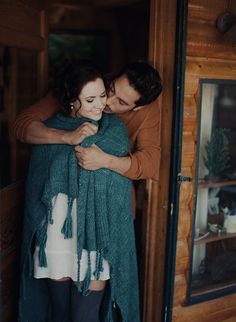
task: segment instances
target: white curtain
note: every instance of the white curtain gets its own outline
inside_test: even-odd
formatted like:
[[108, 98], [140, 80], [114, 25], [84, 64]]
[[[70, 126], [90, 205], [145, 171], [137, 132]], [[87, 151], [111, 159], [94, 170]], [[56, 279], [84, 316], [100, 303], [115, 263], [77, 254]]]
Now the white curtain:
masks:
[[[217, 84], [204, 83], [206, 84], [202, 84], [202, 93], [201, 118], [200, 122], [201, 126], [200, 135], [200, 141], [197, 143], [200, 144], [199, 152], [199, 156], [198, 173], [199, 180], [205, 178], [203, 177], [209, 173], [204, 163], [203, 158], [206, 154], [205, 153], [205, 149], [207, 141], [210, 140], [212, 130], [212, 126], [214, 106], [215, 99], [218, 88]], [[208, 189], [199, 187], [198, 190], [196, 209], [195, 230], [199, 228], [201, 232], [205, 232], [207, 229], [208, 200]], [[197, 273], [199, 266], [201, 262], [205, 257], [206, 244], [202, 244], [194, 247], [193, 268], [193, 273]]]

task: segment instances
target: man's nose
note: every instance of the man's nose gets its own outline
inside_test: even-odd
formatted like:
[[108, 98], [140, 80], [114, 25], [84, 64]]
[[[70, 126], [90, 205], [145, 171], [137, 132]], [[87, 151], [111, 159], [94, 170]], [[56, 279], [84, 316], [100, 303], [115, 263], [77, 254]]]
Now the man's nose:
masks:
[[107, 100], [107, 105], [109, 105], [113, 103], [116, 99], [116, 96], [114, 95], [112, 95], [108, 97]]

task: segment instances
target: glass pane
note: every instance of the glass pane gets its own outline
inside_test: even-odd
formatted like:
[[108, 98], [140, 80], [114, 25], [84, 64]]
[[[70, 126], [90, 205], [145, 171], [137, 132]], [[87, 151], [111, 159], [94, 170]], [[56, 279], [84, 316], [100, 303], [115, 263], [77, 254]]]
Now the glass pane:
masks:
[[58, 71], [64, 64], [66, 60], [89, 59], [96, 62], [99, 67], [104, 71], [107, 71], [108, 67], [109, 59], [109, 41], [107, 33], [90, 33], [85, 34], [79, 33], [50, 33], [48, 38], [49, 64], [49, 84], [52, 85], [52, 80], [55, 76]]
[[37, 70], [38, 52], [24, 49], [11, 48], [0, 46], [0, 189], [1, 189], [19, 179], [25, 178], [29, 155], [29, 151], [30, 147], [17, 142], [10, 134], [11, 125], [14, 120], [16, 115], [24, 108], [30, 106], [37, 98]]
[[230, 81], [203, 81], [201, 84], [201, 100], [199, 124], [199, 135], [197, 176], [196, 185], [195, 221], [193, 237], [193, 246], [192, 267], [190, 277], [190, 296], [192, 297], [219, 293], [235, 286], [236, 290], [236, 111], [236, 82]]

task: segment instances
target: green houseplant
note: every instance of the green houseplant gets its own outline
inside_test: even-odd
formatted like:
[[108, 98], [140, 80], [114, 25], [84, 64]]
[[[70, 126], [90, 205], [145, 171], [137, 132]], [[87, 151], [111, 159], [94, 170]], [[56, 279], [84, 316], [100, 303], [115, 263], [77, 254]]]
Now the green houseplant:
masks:
[[209, 174], [204, 178], [207, 179], [216, 180], [222, 175], [223, 171], [224, 171], [230, 167], [229, 163], [230, 159], [229, 148], [229, 141], [227, 135], [229, 131], [228, 129], [222, 128], [216, 128], [212, 133], [210, 140], [207, 141], [205, 149], [206, 149], [206, 156], [202, 158], [204, 158], [204, 163], [207, 168], [209, 172]]

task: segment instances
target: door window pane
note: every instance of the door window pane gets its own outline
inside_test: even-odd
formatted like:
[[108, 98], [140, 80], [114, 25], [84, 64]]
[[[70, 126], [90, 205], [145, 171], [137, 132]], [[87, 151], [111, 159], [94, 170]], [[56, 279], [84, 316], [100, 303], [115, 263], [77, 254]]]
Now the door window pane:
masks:
[[196, 183], [195, 218], [193, 232], [192, 255], [189, 289], [189, 302], [194, 302], [224, 294], [227, 292], [236, 290], [236, 82], [232, 81], [207, 81], [205, 80], [201, 82], [200, 98], [199, 131]]

